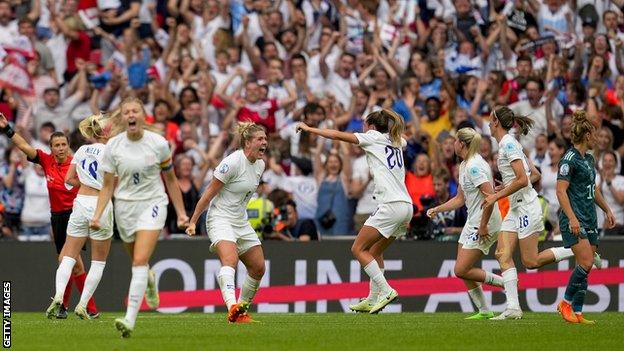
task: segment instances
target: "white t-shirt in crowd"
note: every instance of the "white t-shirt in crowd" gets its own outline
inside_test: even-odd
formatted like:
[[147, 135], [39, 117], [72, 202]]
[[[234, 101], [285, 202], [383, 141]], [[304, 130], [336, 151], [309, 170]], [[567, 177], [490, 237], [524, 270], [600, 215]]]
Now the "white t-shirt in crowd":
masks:
[[104, 173], [101, 167], [100, 167], [104, 153], [105, 144], [98, 143], [88, 145], [84, 145], [79, 148], [74, 155], [70, 163], [76, 165], [76, 171], [81, 184], [85, 185], [98, 190], [101, 190], [103, 182], [103, 177]]
[[259, 184], [260, 179], [265, 168], [265, 164], [263, 160], [259, 159], [252, 164], [241, 149], [224, 158], [214, 172], [213, 177], [221, 181], [224, 185], [220, 192], [214, 197], [210, 204], [208, 211], [208, 218], [215, 218], [224, 219], [242, 226], [247, 222], [247, 215], [246, 208], [251, 197], [255, 192]]
[[2, 25], [0, 25], [0, 45], [3, 44], [9, 44], [13, 43], [14, 39], [19, 35], [18, 30], [17, 20], [14, 20], [9, 22], [6, 26]]
[[142, 201], [167, 197], [161, 177], [161, 164], [171, 158], [171, 153], [168, 143], [165, 138], [151, 131], [144, 130], [142, 139], [135, 141], [130, 140], [127, 136], [127, 132], [122, 133], [109, 140], [105, 147], [101, 165], [103, 171], [117, 175], [120, 179], [114, 194], [116, 199], [127, 201]]
[[[461, 163], [459, 173], [459, 183], [464, 193], [468, 216], [465, 227], [472, 229], [479, 228], [483, 212], [482, 205], [484, 198], [483, 194], [480, 189], [481, 185], [488, 182], [494, 187], [492, 172], [487, 162], [483, 159], [481, 155], [477, 154], [467, 160]], [[499, 231], [501, 224], [501, 216], [496, 203], [488, 223], [489, 232]]]
[[553, 172], [550, 166], [550, 162], [542, 164], [544, 165], [541, 168], [541, 193], [545, 199], [549, 202], [549, 212], [553, 213], [557, 211], [560, 206], [557, 198], [556, 191], [556, 187], [558, 171], [556, 168]]
[[24, 171], [24, 187], [25, 191], [24, 204], [21, 216], [21, 221], [27, 225], [44, 225], [51, 222], [50, 218], [51, 214], [50, 204], [48, 196], [47, 182], [45, 175], [38, 175], [33, 167], [27, 167]]
[[[529, 131], [527, 135], [520, 135], [520, 142], [525, 149], [529, 150], [533, 150], [535, 145], [535, 141], [538, 135], [542, 134], [547, 135], [547, 122], [545, 105], [541, 104], [538, 108], [533, 108], [528, 100], [523, 100], [509, 105], [509, 107], [516, 114], [528, 117], [534, 121], [534, 125]], [[556, 120], [563, 116], [564, 110], [562, 105], [555, 99], [552, 106], [553, 118]]]
[[292, 123], [280, 129], [279, 132], [281, 139], [289, 141], [290, 147], [290, 152], [291, 156], [297, 157], [301, 157], [299, 150], [299, 146], [301, 133], [297, 133], [297, 123]]
[[315, 217], [317, 206], [318, 185], [315, 178], [312, 176], [302, 176], [282, 176], [280, 181], [277, 185], [277, 187], [289, 193], [293, 194], [293, 199], [297, 206], [297, 210], [299, 218], [304, 219], [314, 219]]
[[342, 103], [343, 109], [347, 110], [351, 104], [352, 94], [351, 85], [357, 85], [357, 79], [353, 72], [350, 77], [346, 79], [337, 74], [334, 70], [330, 70], [327, 77], [325, 81], [325, 92], [331, 94], [335, 97], [337, 102]]
[[375, 186], [374, 195], [374, 199], [380, 203], [387, 203], [400, 201], [411, 203], [411, 199], [407, 191], [405, 184], [405, 167], [403, 158], [402, 149], [406, 146], [406, 142], [403, 138], [401, 148], [393, 146], [388, 134], [383, 134], [374, 130], [370, 130], [365, 133], [354, 133], [359, 142], [359, 146], [366, 152], [367, 162], [373, 176]]
[[[507, 133], [501, 140], [499, 144], [499, 154], [497, 162], [498, 168], [502, 175], [503, 183], [505, 187], [512, 183], [516, 178], [515, 174], [511, 165], [511, 162], [517, 160], [521, 160], [527, 177], [530, 177], [530, 168], [526, 156], [523, 152], [522, 147], [519, 142]], [[517, 191], [510, 196], [510, 208], [515, 208], [526, 204], [536, 199], [537, 195], [530, 182], [527, 186]]]
[[[368, 184], [358, 202], [355, 213], [359, 215], [366, 214], [372, 214], [378, 205], [377, 201], [373, 198], [374, 194], [374, 182], [370, 181]], [[352, 179], [357, 179], [364, 183], [368, 182], [369, 178], [371, 177], [366, 155], [359, 157], [353, 162], [352, 171]]]
[[[606, 182], [602, 182], [601, 191], [615, 218], [617, 224], [624, 224], [624, 206], [620, 205], [617, 201], [615, 197], [607, 185]], [[624, 176], [616, 175], [612, 182], [612, 187], [618, 191], [624, 191]], [[598, 216], [598, 228], [604, 228], [604, 223], [605, 217], [604, 213], [600, 207], [596, 205], [596, 209]], [[600, 177], [598, 174], [596, 177], [596, 184], [600, 186]]]

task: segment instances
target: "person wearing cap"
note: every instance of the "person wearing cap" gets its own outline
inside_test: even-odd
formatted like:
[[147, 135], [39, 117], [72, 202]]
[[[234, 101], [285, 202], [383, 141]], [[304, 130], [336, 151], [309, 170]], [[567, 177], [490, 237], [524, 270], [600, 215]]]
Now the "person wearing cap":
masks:
[[579, 9], [578, 14], [581, 23], [583, 36], [585, 38], [592, 38], [596, 34], [599, 21], [599, 16], [597, 12], [595, 7], [591, 4], [586, 4]]

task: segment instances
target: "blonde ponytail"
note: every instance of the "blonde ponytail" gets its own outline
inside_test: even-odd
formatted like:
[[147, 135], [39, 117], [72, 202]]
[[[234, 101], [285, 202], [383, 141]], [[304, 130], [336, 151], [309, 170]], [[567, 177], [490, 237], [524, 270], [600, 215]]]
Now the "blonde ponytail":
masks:
[[466, 155], [464, 161], [468, 160], [478, 153], [480, 149], [481, 139], [481, 135], [472, 128], [467, 127], [459, 130], [457, 133], [458, 140], [467, 146], [468, 150]]
[[118, 109], [110, 113], [105, 113], [101, 112], [98, 114], [91, 115], [80, 122], [78, 128], [81, 134], [88, 139], [98, 139], [109, 138], [119, 133], [124, 129], [120, 121], [121, 117], [120, 110]]
[[100, 127], [99, 119], [102, 118], [102, 113], [98, 114], [92, 115], [82, 120], [79, 124], [78, 128], [80, 132], [85, 138], [90, 139], [97, 139], [102, 137], [103, 131], [101, 125]]
[[395, 112], [391, 110], [382, 110], [393, 123], [389, 123], [389, 135], [393, 145], [400, 148], [402, 147], [402, 135], [404, 131], [405, 127], [404, 122], [402, 117]]

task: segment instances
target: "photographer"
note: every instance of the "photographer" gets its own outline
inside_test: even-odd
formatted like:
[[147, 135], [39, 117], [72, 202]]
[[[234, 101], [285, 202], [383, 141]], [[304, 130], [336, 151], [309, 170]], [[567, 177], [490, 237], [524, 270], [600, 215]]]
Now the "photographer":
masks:
[[269, 236], [264, 238], [288, 241], [300, 241], [305, 242], [314, 240], [318, 240], [318, 234], [316, 226], [313, 220], [309, 219], [299, 219], [296, 203], [291, 200], [287, 200], [286, 204], [275, 209], [273, 215], [273, 233]]

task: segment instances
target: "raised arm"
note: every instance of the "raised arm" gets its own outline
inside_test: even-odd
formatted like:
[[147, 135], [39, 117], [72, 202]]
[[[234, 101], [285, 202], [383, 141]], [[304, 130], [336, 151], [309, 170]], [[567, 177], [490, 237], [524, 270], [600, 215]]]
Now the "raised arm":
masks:
[[0, 112], [0, 131], [6, 135], [28, 158], [29, 160], [33, 160], [37, 157], [37, 153], [36, 149], [31, 146], [23, 137], [15, 132], [4, 115]]
[[299, 123], [297, 126], [297, 131], [301, 131], [301, 130], [324, 137], [329, 139], [342, 141], [354, 144], [359, 144], [359, 141], [356, 136], [352, 133], [341, 132], [341, 131], [330, 129], [322, 129], [310, 127], [303, 123]]

